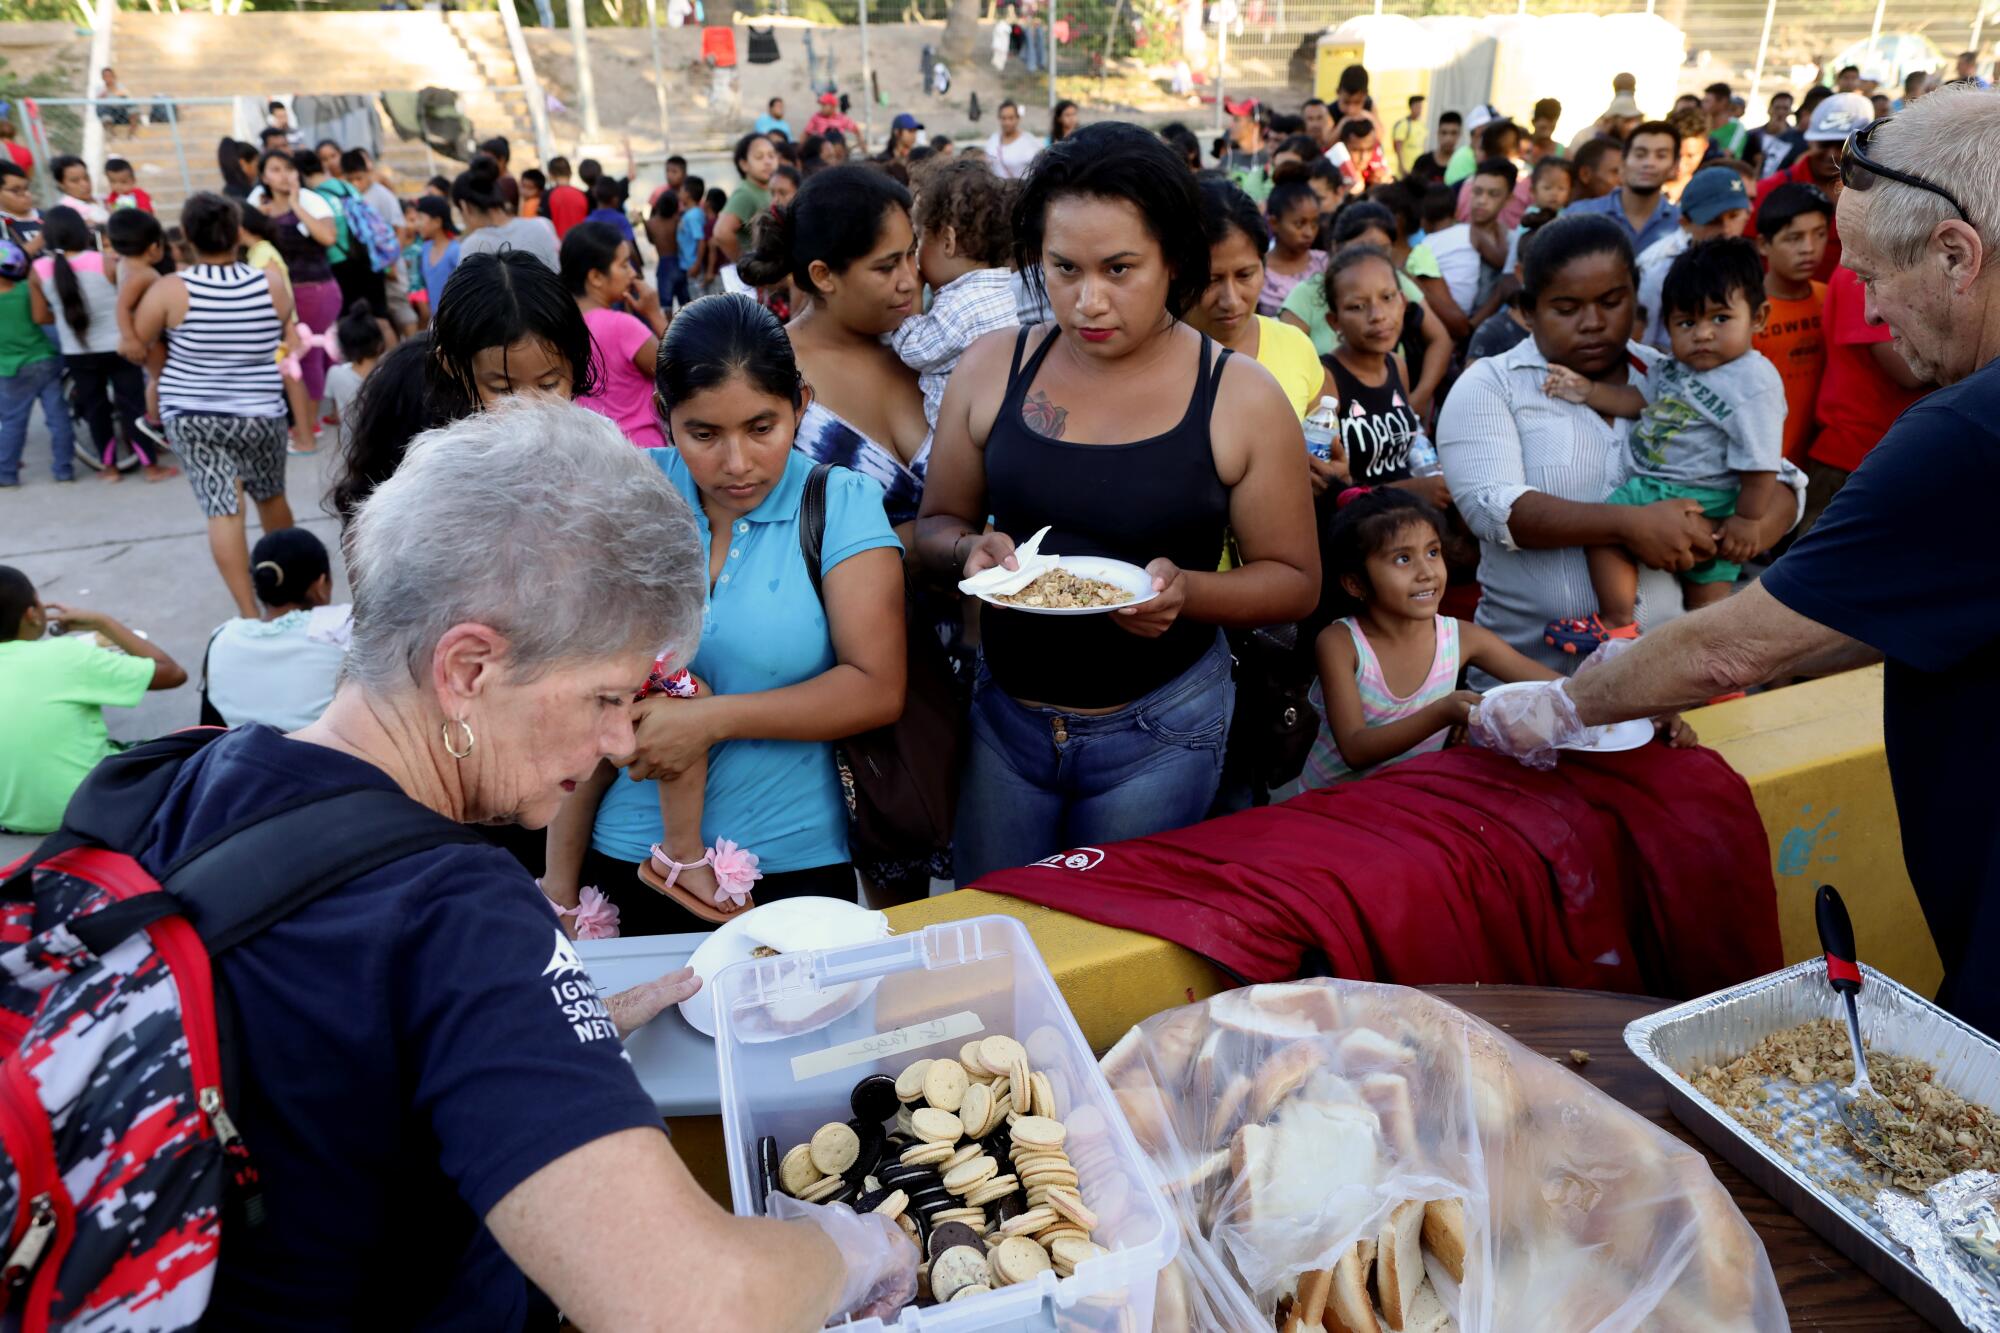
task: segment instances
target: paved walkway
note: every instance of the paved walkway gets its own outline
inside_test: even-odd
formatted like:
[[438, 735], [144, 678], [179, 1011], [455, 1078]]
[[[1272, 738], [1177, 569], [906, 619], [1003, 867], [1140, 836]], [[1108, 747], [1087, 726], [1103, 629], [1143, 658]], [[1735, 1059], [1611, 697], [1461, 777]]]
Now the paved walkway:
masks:
[[[38, 412], [31, 428], [19, 489], [0, 490], [0, 562], [26, 572], [45, 600], [81, 605], [110, 614], [163, 646], [187, 669], [191, 682], [176, 690], [150, 694], [137, 708], [106, 710], [108, 729], [115, 738], [135, 741], [197, 722], [200, 661], [209, 633], [236, 612], [208, 551], [205, 522], [183, 476], [151, 485], [135, 472], [110, 485], [79, 465], [75, 484], [57, 484], [50, 478], [48, 436]], [[296, 519], [336, 550], [339, 525], [322, 507], [334, 460], [333, 431], [327, 430], [316, 455], [289, 459], [288, 494]], [[34, 840], [0, 836], [0, 865], [32, 846]], [[347, 600], [343, 565], [335, 552], [335, 600]], [[260, 534], [252, 507], [248, 540], [253, 547]]]

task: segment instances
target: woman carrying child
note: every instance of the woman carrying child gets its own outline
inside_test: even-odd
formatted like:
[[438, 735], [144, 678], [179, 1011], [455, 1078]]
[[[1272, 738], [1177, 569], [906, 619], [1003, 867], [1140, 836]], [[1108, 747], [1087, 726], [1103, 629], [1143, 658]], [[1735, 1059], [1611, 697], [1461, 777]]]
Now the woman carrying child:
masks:
[[[853, 898], [856, 888], [833, 742], [890, 723], [903, 709], [905, 663], [902, 560], [875, 486], [841, 467], [828, 473], [820, 593], [802, 565], [799, 510], [814, 462], [792, 446], [810, 392], [776, 318], [743, 294], [695, 302], [669, 326], [658, 357], [656, 385], [670, 447], [652, 455], [691, 507], [709, 558], [707, 608], [697, 652], [673, 643], [657, 669], [660, 694], [640, 705], [633, 778], [662, 778], [657, 794], [642, 783], [614, 782], [606, 770], [575, 794], [550, 826], [545, 890], [563, 908], [577, 907], [582, 885], [595, 884], [618, 907], [623, 935], [698, 931], [740, 906], [752, 887], [759, 902], [806, 894]], [[607, 788], [600, 808], [589, 796]]]
[[[1595, 382], [1574, 370], [1551, 366], [1547, 392], [1613, 418], [1637, 418], [1629, 438], [1631, 477], [1608, 496], [1609, 505], [1641, 507], [1661, 501], [1692, 501], [1707, 519], [1717, 521], [1716, 554], [1680, 574], [1685, 606], [1690, 610], [1726, 599], [1746, 562], [1763, 549], [1761, 521], [1778, 509], [1790, 515], [1793, 503], [1778, 484], [1787, 409], [1784, 384], [1775, 367], [1752, 345], [1768, 314], [1762, 262], [1753, 243], [1739, 236], [1696, 242], [1671, 263], [1661, 292], [1672, 355], [1653, 361], [1641, 386]], [[1587, 654], [1609, 638], [1637, 638], [1638, 564], [1622, 546], [1602, 543], [1586, 553], [1597, 612], [1550, 622], [1545, 643], [1573, 655]]]
[[653, 380], [660, 339], [669, 326], [656, 291], [640, 279], [632, 246], [607, 223], [588, 220], [572, 228], [561, 243], [561, 279], [577, 304], [590, 331], [600, 375], [594, 393], [577, 397], [579, 404], [613, 420], [633, 443], [640, 448], [665, 447], [652, 401]]
[[33, 265], [45, 301], [37, 310], [38, 321], [56, 324], [65, 368], [73, 384], [77, 406], [88, 423], [101, 463], [101, 476], [112, 483], [121, 480], [117, 458], [120, 443], [142, 460], [148, 480], [156, 482], [178, 474], [178, 469], [162, 463], [140, 426], [146, 415], [146, 378], [143, 368], [122, 356], [117, 292], [92, 228], [75, 209], [53, 208], [44, 217], [45, 254]]

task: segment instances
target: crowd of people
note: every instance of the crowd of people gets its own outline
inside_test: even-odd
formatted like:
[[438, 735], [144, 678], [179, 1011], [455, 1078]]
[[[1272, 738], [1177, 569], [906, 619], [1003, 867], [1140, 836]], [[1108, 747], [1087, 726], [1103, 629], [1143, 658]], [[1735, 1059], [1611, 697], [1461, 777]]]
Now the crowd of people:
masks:
[[[113, 477], [120, 442], [158, 479], [184, 468], [238, 614], [208, 635], [199, 716], [230, 729], [194, 754], [139, 852], [149, 869], [261, 813], [352, 786], [399, 791], [492, 844], [439, 846], [358, 878], [227, 957], [251, 1065], [304, 1040], [331, 1053], [312, 1089], [274, 1080], [253, 1112], [295, 1128], [265, 1159], [274, 1223], [223, 1256], [215, 1307], [257, 1323], [299, 1302], [358, 1313], [381, 1292], [329, 1276], [364, 1270], [388, 1223], [311, 1144], [408, 1109], [374, 1051], [408, 1050], [437, 1145], [421, 1162], [365, 1151], [367, 1188], [412, 1201], [395, 1226], [418, 1296], [511, 1327], [550, 1299], [582, 1323], [614, 1322], [639, 1281], [698, 1317], [755, 1285], [812, 1320], [900, 1301], [910, 1259], [886, 1221], [803, 1207], [808, 1227], [722, 1217], [693, 1188], [611, 1040], [693, 989], [684, 973], [613, 999], [603, 1041], [545, 1022], [548, 932], [581, 938], [706, 930], [753, 905], [809, 894], [890, 902], [1078, 846], [1136, 838], [1375, 771], [1447, 745], [1493, 682], [1553, 681], [1683, 612], [1727, 598], [1818, 516], [1935, 371], [1875, 317], [1879, 273], [1840, 267], [1839, 199], [1887, 178], [1943, 195], [1971, 229], [2000, 225], [1988, 189], [1957, 197], [1863, 153], [1883, 114], [1930, 121], [1987, 106], [1973, 79], [1910, 80], [1887, 111], [1844, 71], [1751, 129], [1726, 84], [1649, 117], [1622, 74], [1601, 117], [1560, 145], [1561, 106], [1380, 110], [1358, 65], [1293, 114], [1241, 100], [1221, 142], [1058, 110], [1043, 141], [1010, 102], [985, 147], [957, 146], [902, 114], [872, 157], [830, 93], [795, 144], [778, 99], [733, 148], [733, 189], [692, 177], [677, 156], [642, 206], [594, 160], [513, 172], [505, 140], [404, 198], [361, 150], [291, 144], [285, 126], [218, 152], [223, 181], [164, 224], [113, 161], [101, 201], [82, 162], [50, 164], [61, 195], [37, 211], [20, 168], [0, 160], [0, 484], [15, 482], [29, 412], [68, 428], [65, 375]], [[0, 827], [46, 833], [112, 743], [101, 711], [187, 682], [187, 670], [104, 612], [47, 602], [20, 571], [0, 567]], [[1050, 618], [959, 594], [1038, 535], [1044, 551], [1138, 565], [1152, 595], [1101, 615]], [[292, 521], [284, 460], [312, 448], [331, 423], [339, 556]], [[956, 797], [944, 826], [885, 808], [884, 765], [949, 765]], [[353, 990], [344, 1043], [321, 1043], [284, 988]], [[704, 1227], [698, 1273], [639, 1261], [635, 1245]], [[355, 966], [412, 978], [408, 993], [348, 986]], [[1321, 720], [1310, 735], [1274, 725], [1301, 698]], [[477, 897], [482, 930], [458, 929], [452, 904]], [[507, 1041], [451, 1039], [472, 1016]], [[338, 559], [355, 600], [332, 602]]]
[[[1088, 125], [1065, 103], [1041, 139], [1009, 102], [985, 147], [959, 146], [899, 114], [877, 156], [863, 157], [839, 97], [827, 93], [796, 144], [780, 98], [733, 147], [734, 188], [711, 187], [674, 155], [643, 206], [594, 159], [513, 173], [506, 139], [489, 139], [461, 172], [400, 197], [364, 150], [298, 143], [277, 102], [262, 145], [220, 144], [221, 181], [164, 228], [123, 161], [108, 162], [103, 200], [76, 159], [51, 164], [61, 194], [37, 212], [18, 169], [0, 161], [9, 254], [0, 253], [6, 482], [35, 403], [67, 432], [58, 379], [68, 377], [112, 479], [121, 442], [158, 478], [185, 467], [239, 618], [215, 632], [204, 677], [204, 715], [294, 727], [330, 698], [348, 635], [347, 608], [328, 606], [327, 554], [293, 525], [284, 464], [331, 427], [340, 457], [332, 507], [351, 520], [415, 436], [522, 390], [571, 398], [664, 459], [716, 554], [700, 651], [653, 673], [626, 782], [598, 772], [528, 861], [560, 907], [616, 906], [627, 931], [699, 928], [751, 902], [821, 890], [855, 873], [841, 740], [896, 720], [910, 664], [883, 646], [902, 637], [938, 647], [959, 700], [963, 776], [950, 838], [861, 859], [869, 891], [892, 898], [1080, 844], [1137, 837], [1441, 746], [1480, 684], [1571, 670], [1601, 644], [1722, 597], [1819, 514], [1922, 382], [1897, 355], [1839, 254], [1840, 149], [1878, 110], [1845, 70], [1749, 130], [1726, 84], [1649, 120], [1622, 74], [1602, 115], [1564, 146], [1551, 98], [1518, 123], [1488, 105], [1384, 118], [1358, 65], [1293, 115], [1232, 100], [1230, 133], [1206, 152], [1185, 126]], [[1146, 606], [1065, 621], [964, 604], [954, 588], [1045, 527], [1052, 550], [1127, 558], [1156, 582]], [[1295, 645], [1276, 665], [1323, 719], [1311, 752], [1279, 756], [1234, 689], [1256, 633], [1276, 627]], [[832, 466], [817, 578], [795, 580], [802, 497], [815, 464]], [[757, 391], [705, 405], [733, 375]], [[282, 663], [282, 684], [251, 683], [261, 664]], [[248, 549], [246, 493], [266, 535]], [[1903, 104], [1938, 92], [1912, 77]]]

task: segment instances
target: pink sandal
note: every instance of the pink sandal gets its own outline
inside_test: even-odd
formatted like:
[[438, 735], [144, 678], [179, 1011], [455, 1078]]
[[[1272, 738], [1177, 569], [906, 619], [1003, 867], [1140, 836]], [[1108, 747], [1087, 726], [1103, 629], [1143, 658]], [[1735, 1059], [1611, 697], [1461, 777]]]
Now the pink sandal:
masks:
[[[668, 856], [661, 844], [652, 845], [649, 861], [638, 866], [638, 879], [652, 890], [666, 896], [702, 920], [719, 924], [755, 904], [750, 892], [751, 885], [763, 875], [757, 868], [759, 858], [728, 839], [720, 839], [695, 862], [681, 863]], [[680, 873], [701, 865], [710, 865], [717, 877], [717, 891], [711, 901], [678, 884]]]

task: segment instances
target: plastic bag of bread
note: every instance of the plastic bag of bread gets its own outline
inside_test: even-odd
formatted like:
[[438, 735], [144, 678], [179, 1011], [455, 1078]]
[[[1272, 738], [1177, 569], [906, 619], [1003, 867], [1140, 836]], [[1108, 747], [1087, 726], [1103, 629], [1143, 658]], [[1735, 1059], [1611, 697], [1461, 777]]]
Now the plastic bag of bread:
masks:
[[1130, 1031], [1103, 1059], [1103, 1070], [1182, 1222], [1182, 1253], [1162, 1275], [1154, 1327], [1162, 1333], [1325, 1330], [1329, 1333], [1520, 1333], [1572, 1333], [1601, 1329], [1720, 1333], [1789, 1327], [1764, 1249], [1699, 1154], [1548, 1059], [1445, 1001], [1402, 987], [1323, 980], [1245, 988], [1156, 1016]]

